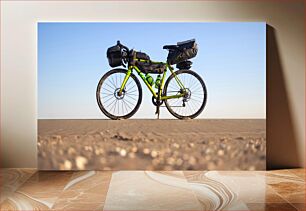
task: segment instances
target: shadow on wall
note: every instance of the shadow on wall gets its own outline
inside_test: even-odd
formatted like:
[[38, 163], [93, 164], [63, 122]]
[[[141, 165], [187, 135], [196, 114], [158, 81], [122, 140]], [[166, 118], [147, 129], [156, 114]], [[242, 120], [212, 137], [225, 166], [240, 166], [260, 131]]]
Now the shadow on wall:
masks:
[[279, 50], [277, 45], [276, 30], [267, 24], [267, 37], [266, 35], [267, 43], [267, 141], [266, 145], [267, 149], [266, 154], [267, 169], [271, 169], [297, 167], [298, 162], [299, 164], [297, 148], [297, 140], [295, 136], [292, 115], [290, 111], [289, 102], [285, 81], [284, 74], [279, 54]]

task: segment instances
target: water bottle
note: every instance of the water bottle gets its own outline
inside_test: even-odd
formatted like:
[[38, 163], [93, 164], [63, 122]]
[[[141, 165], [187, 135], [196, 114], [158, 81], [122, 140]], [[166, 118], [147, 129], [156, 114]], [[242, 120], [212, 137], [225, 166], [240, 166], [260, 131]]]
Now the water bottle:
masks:
[[155, 82], [155, 87], [157, 90], [160, 86], [160, 83], [161, 77], [162, 76], [158, 75]]
[[152, 86], [154, 84], [154, 80], [152, 76], [151, 77], [148, 73], [144, 76], [146, 76], [146, 81]]

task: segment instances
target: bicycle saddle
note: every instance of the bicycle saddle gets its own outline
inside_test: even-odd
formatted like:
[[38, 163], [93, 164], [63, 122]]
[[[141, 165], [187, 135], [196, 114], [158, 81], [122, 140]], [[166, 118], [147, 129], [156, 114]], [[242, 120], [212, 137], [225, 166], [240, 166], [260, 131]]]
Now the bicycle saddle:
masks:
[[178, 49], [178, 46], [176, 45], [165, 45], [164, 44], [163, 49], [174, 50]]

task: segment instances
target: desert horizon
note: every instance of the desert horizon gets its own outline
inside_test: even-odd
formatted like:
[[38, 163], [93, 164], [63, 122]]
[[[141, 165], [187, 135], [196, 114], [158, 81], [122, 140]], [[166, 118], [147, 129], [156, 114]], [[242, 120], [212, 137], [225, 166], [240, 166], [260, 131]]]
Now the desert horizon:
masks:
[[266, 152], [266, 119], [202, 119], [186, 120], [164, 119], [157, 120], [147, 119], [115, 120], [81, 119], [38, 119], [38, 165], [40, 170], [87, 170], [91, 169], [102, 170], [223, 170], [265, 170]]

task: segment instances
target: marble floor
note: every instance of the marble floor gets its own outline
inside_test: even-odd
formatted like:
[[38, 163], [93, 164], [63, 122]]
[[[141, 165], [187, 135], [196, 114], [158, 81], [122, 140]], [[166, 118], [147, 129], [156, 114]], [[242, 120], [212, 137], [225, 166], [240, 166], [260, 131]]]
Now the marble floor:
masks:
[[164, 171], [160, 172], [154, 171], [60, 171], [56, 172], [50, 171], [37, 171], [33, 169], [1, 169], [0, 175], [1, 183], [1, 210], [273, 210], [277, 211], [288, 210], [305, 210], [305, 169], [295, 169], [268, 171]]

